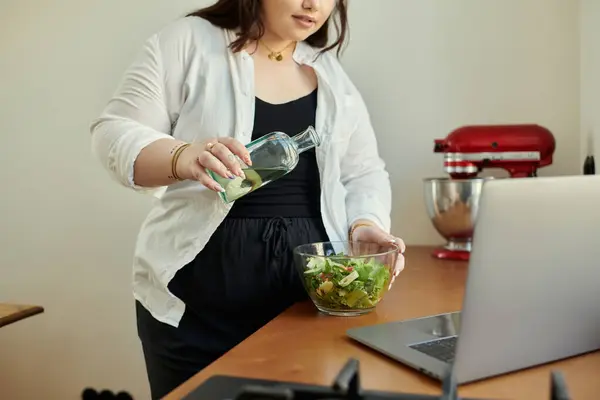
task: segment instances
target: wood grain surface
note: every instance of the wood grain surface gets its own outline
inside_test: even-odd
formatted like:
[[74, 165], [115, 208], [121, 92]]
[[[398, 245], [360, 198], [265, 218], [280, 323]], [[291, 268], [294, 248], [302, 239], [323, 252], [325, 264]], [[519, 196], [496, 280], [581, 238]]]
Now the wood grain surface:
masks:
[[2, 327], [16, 322], [43, 312], [45, 310], [39, 306], [23, 305], [4, 303], [0, 303], [0, 327]]
[[[207, 368], [200, 372], [171, 393], [166, 400], [180, 399], [213, 375], [222, 374], [314, 384], [329, 385], [350, 356], [360, 360], [361, 384], [363, 388], [425, 394], [440, 394], [440, 383], [352, 341], [346, 337], [345, 331], [353, 327], [387, 322], [453, 311], [461, 308], [468, 267], [468, 263], [437, 260], [430, 256], [432, 247], [409, 247], [406, 253], [406, 267], [391, 290], [373, 313], [358, 317], [332, 317], [319, 314], [311, 303], [298, 304], [290, 308]], [[600, 351], [582, 356], [461, 386], [458, 395], [472, 397], [535, 400], [539, 399], [550, 400], [550, 371], [557, 368], [563, 373], [573, 399], [600, 399]], [[511, 299], [498, 299], [505, 302]]]

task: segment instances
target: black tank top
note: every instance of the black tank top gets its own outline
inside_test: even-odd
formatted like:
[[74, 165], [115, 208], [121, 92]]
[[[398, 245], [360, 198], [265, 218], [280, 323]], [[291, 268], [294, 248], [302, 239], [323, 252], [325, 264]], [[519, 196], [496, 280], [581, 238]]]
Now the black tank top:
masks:
[[[300, 153], [300, 158], [296, 168], [286, 175], [246, 195], [235, 202], [228, 216], [248, 218], [257, 217], [320, 217], [320, 178], [316, 158], [315, 148]], [[256, 98], [254, 124], [252, 141], [274, 131], [280, 131], [292, 136], [303, 131], [310, 125], [315, 126], [315, 120], [317, 104], [317, 89], [310, 94], [301, 98], [282, 104], [271, 104]]]

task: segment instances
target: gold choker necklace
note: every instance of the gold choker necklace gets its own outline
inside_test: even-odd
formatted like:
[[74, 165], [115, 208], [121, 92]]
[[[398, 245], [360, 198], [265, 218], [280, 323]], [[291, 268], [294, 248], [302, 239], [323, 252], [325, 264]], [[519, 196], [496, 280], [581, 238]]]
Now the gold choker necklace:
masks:
[[283, 60], [283, 56], [282, 53], [295, 43], [294, 42], [290, 42], [283, 50], [279, 51], [275, 51], [270, 48], [261, 40], [258, 41], [269, 51], [268, 57], [270, 60], [279, 62]]

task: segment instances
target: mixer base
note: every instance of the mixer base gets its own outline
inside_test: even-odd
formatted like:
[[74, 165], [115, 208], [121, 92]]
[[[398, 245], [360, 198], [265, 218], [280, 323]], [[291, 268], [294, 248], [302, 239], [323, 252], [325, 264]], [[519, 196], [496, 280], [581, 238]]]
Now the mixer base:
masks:
[[433, 251], [432, 256], [439, 259], [455, 260], [460, 261], [468, 261], [470, 256], [470, 252], [462, 250], [451, 250], [444, 248], [438, 248]]

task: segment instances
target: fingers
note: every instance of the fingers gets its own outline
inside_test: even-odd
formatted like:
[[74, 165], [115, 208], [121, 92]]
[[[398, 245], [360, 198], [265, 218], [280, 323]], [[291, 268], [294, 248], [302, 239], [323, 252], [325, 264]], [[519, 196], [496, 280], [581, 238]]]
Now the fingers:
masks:
[[404, 241], [401, 239], [397, 237], [395, 237], [391, 240], [393, 240], [393, 243], [399, 247], [401, 253], [404, 253], [406, 249], [406, 245]]
[[404, 255], [400, 254], [396, 262], [395, 268], [394, 271], [394, 277], [396, 277], [404, 270], [405, 264], [405, 259]]
[[397, 237], [391, 236], [387, 236], [384, 242], [389, 245], [390, 244], [394, 245], [398, 247], [400, 251], [400, 253], [404, 253], [406, 249], [406, 246], [403, 240]]
[[235, 175], [240, 177], [245, 178], [242, 168], [238, 160], [232, 151], [224, 143], [218, 142], [211, 147], [209, 151], [213, 156], [217, 158], [224, 167], [230, 171]]
[[234, 138], [228, 137], [224, 138], [219, 138], [219, 142], [226, 146], [230, 152], [238, 156], [242, 160], [249, 166], [253, 164], [249, 154], [248, 149], [238, 140]]
[[405, 264], [405, 259], [403, 254], [400, 254], [395, 265], [394, 270], [392, 274], [392, 279], [391, 277], [390, 283], [387, 290], [391, 289], [391, 288], [395, 281], [397, 276], [404, 270]]
[[[213, 173], [225, 179], [233, 179], [237, 177], [246, 178], [242, 168], [251, 164], [248, 151], [242, 143], [233, 138], [213, 138], [213, 139], [194, 144], [184, 151], [178, 163], [179, 176], [183, 176], [186, 179], [193, 179], [201, 183], [205, 186], [215, 191], [219, 192], [223, 192], [223, 187], [210, 176]], [[210, 174], [205, 170], [210, 170]]]
[[[206, 187], [216, 192], [224, 192], [223, 187], [217, 182], [208, 174], [203, 166], [199, 163], [197, 163], [196, 167], [193, 169], [192, 174], [193, 179], [199, 182]], [[225, 167], [221, 164], [223, 168]]]
[[235, 177], [225, 164], [218, 159], [215, 155], [208, 151], [204, 151], [197, 157], [197, 161], [200, 167], [206, 168], [227, 179], [232, 179]]

